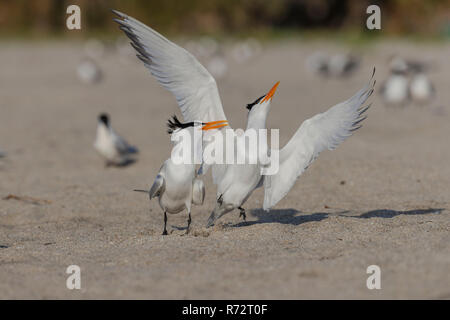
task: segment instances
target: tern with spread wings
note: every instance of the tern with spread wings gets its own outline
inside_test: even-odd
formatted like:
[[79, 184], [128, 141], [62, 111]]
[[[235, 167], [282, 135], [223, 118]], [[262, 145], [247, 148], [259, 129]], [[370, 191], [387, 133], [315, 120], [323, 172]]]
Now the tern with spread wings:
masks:
[[[245, 212], [242, 206], [255, 189], [263, 185], [265, 189], [264, 206], [266, 210], [277, 204], [292, 188], [296, 180], [318, 155], [324, 149], [334, 149], [357, 129], [365, 118], [364, 113], [368, 108], [364, 104], [373, 91], [374, 84], [373, 75], [371, 81], [351, 98], [304, 122], [288, 143], [279, 153], [279, 170], [275, 175], [261, 175], [261, 164], [228, 164], [212, 165], [213, 182], [217, 185], [217, 204], [208, 221], [207, 226], [213, 225], [215, 221], [226, 213], [238, 208], [245, 219]], [[135, 19], [117, 11], [113, 11], [121, 19], [113, 19], [120, 25], [120, 29], [132, 40], [131, 44], [137, 52], [137, 56], [164, 87], [173, 93], [177, 100], [185, 121], [197, 121], [206, 122], [218, 119], [226, 119], [215, 80], [211, 75], [197, 60], [192, 54], [170, 41], [154, 30]], [[265, 129], [267, 116], [270, 109], [270, 104], [278, 83], [268, 93], [249, 105], [247, 129]], [[225, 126], [219, 130], [230, 128]]]

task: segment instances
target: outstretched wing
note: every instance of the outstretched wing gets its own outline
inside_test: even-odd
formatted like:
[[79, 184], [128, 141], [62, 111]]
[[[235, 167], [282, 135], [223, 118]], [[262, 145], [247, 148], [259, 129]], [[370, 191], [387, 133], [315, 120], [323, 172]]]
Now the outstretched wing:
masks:
[[154, 30], [135, 19], [117, 11], [112, 11], [122, 19], [113, 19], [120, 25], [120, 29], [132, 40], [131, 44], [137, 52], [137, 56], [145, 65], [160, 83], [168, 90], [173, 93], [179, 105], [185, 121], [205, 121], [226, 120], [216, 83], [214, 79], [211, 75], [198, 61], [192, 54], [170, 41]]
[[320, 152], [326, 149], [333, 150], [356, 130], [361, 127], [360, 123], [367, 117], [364, 114], [370, 106], [362, 106], [373, 92], [375, 81], [372, 74], [372, 78], [366, 86], [349, 99], [334, 106], [327, 111], [319, 114], [303, 122], [301, 126], [287, 144], [280, 150], [279, 159], [279, 171], [274, 175], [268, 175], [264, 177], [265, 194], [263, 207], [266, 211], [279, 202], [290, 190], [293, 186], [296, 180], [318, 156]]

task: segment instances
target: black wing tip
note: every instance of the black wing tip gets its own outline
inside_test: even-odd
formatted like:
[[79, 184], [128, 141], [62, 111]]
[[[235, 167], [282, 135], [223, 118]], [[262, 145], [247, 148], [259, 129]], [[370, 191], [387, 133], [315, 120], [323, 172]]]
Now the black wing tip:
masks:
[[111, 12], [121, 18], [127, 18], [127, 15], [117, 10], [110, 8]]
[[348, 130], [352, 133], [357, 130], [361, 128], [362, 126], [363, 125], [359, 125], [355, 127], [351, 128], [353, 129]]
[[112, 20], [118, 24], [119, 24], [119, 27], [122, 26], [126, 27], [124, 20], [122, 20], [118, 18], [113, 18]]
[[151, 61], [151, 60], [144, 56], [140, 54], [136, 54], [136, 55], [138, 58], [138, 59], [147, 64]]

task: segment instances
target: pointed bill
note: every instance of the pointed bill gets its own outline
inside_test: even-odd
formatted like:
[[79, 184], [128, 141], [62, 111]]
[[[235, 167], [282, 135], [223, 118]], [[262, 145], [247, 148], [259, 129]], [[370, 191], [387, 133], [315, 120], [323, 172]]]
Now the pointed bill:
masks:
[[203, 130], [207, 130], [216, 129], [227, 126], [228, 125], [228, 121], [224, 120], [220, 120], [222, 121], [214, 121], [205, 123], [205, 124], [202, 129]]
[[275, 93], [278, 86], [280, 82], [281, 81], [278, 81], [267, 94], [261, 101], [260, 103], [264, 103], [263, 102], [267, 101], [272, 98]]

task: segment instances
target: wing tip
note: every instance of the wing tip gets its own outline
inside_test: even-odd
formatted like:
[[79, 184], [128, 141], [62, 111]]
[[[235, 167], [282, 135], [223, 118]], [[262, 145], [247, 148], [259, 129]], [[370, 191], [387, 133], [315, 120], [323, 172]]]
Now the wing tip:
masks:
[[110, 8], [111, 12], [121, 18], [125, 18], [124, 19], [128, 17], [127, 15], [117, 10], [113, 9]]

